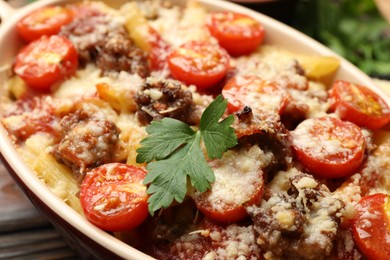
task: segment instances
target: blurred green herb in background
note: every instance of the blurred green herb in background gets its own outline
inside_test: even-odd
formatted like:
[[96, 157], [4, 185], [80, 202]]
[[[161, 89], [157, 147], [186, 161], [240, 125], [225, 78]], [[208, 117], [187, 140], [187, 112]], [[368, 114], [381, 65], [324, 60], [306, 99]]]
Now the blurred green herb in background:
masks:
[[293, 22], [293, 26], [321, 42], [335, 51], [353, 63], [362, 70], [371, 76], [384, 77], [390, 78], [390, 25], [380, 14], [373, 0], [302, 0], [297, 2], [295, 18]]

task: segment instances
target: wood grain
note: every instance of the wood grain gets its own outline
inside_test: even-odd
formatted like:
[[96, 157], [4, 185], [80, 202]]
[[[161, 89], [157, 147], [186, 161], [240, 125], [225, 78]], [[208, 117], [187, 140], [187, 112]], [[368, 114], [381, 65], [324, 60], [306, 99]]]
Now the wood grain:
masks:
[[5, 259], [9, 260], [14, 259], [77, 259], [75, 252], [70, 248], [61, 235], [50, 223], [45, 217], [38, 212], [9, 175], [0, 161], [0, 259]]
[[23, 231], [15, 232], [8, 234], [4, 234], [0, 236], [0, 259], [17, 259], [15, 258], [24, 259], [75, 259], [75, 253], [69, 249], [63, 238], [51, 227]]
[[10, 231], [21, 230], [34, 227], [39, 227], [48, 226], [49, 222], [38, 212], [27, 198], [22, 192], [7, 172], [3, 165], [0, 162], [0, 233]]

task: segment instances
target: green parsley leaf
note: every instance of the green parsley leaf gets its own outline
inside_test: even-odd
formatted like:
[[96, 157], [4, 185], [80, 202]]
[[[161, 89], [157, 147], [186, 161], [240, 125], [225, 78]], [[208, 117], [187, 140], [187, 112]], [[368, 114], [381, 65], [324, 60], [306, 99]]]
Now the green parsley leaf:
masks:
[[200, 129], [202, 136], [208, 155], [212, 159], [221, 158], [223, 153], [229, 149], [237, 144], [237, 138], [234, 132], [234, 129], [229, 126], [234, 122], [234, 117], [231, 115], [220, 122], [217, 121], [222, 117], [227, 105], [227, 100], [223, 99], [223, 98], [220, 94], [206, 109], [202, 115], [200, 123]]
[[232, 115], [220, 121], [228, 102], [220, 95], [210, 105], [204, 112], [201, 118], [199, 131], [194, 131], [191, 127], [184, 123], [175, 119], [169, 118], [165, 118], [160, 121], [152, 122], [146, 129], [148, 136], [141, 141], [141, 147], [137, 149], [138, 154], [137, 159], [137, 163], [148, 162], [147, 169], [148, 173], [143, 183], [150, 184], [147, 192], [152, 195], [148, 199], [149, 205], [149, 211], [152, 216], [156, 210], [169, 207], [174, 200], [180, 203], [184, 200], [187, 190], [187, 177], [188, 175], [192, 186], [201, 192], [204, 192], [210, 188], [210, 184], [215, 180], [214, 174], [207, 162], [201, 147], [202, 140], [205, 145], [208, 155], [212, 159], [222, 157], [223, 152], [237, 144], [237, 138], [234, 133], [234, 129], [230, 126], [234, 120]]
[[153, 160], [160, 160], [167, 157], [174, 152], [177, 148], [183, 144], [188, 143], [194, 137], [195, 131], [191, 129], [188, 125], [181, 121], [170, 118], [165, 118], [160, 121], [152, 121], [150, 125], [146, 128], [146, 132], [150, 135], [141, 141], [141, 147], [137, 149], [138, 155], [137, 153], [136, 161], [139, 163], [145, 162], [149, 163]]
[[166, 159], [161, 161], [154, 161], [147, 166], [148, 173], [144, 181], [146, 183], [152, 183], [148, 189], [148, 193], [152, 194], [149, 200], [149, 211], [152, 213], [163, 207], [166, 208], [172, 203], [173, 199], [180, 203], [184, 200], [187, 188], [187, 175], [189, 175], [193, 186], [200, 191], [203, 192], [210, 188], [210, 182], [213, 182], [215, 178], [213, 172], [207, 163], [201, 150], [199, 145], [200, 139], [200, 135], [196, 133], [194, 140], [183, 147]]

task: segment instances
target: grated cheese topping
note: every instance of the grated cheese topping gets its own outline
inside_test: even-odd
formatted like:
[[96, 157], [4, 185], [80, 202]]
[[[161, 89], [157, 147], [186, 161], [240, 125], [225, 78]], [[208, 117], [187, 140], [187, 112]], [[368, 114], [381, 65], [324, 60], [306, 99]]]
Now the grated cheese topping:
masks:
[[[211, 162], [210, 165], [214, 172], [215, 177], [215, 181], [212, 185], [211, 192], [207, 194], [207, 201], [215, 211], [223, 211], [232, 206], [230, 205], [243, 205], [254, 195], [263, 184], [263, 175], [262, 168], [269, 164], [272, 154], [265, 154], [258, 146], [254, 146], [247, 150], [242, 150], [238, 152], [233, 151], [229, 151], [224, 154], [222, 158]], [[205, 196], [197, 191], [194, 196]]]
[[[332, 123], [329, 125], [330, 120], [322, 121], [311, 119], [307, 119], [300, 124], [292, 133], [294, 145], [300, 149], [305, 151], [311, 155], [316, 158], [320, 158], [325, 155], [333, 155], [342, 154], [346, 161], [353, 156], [353, 152], [349, 146], [348, 140], [353, 140], [352, 133], [344, 131], [338, 131], [337, 127]], [[315, 136], [314, 132], [317, 128], [321, 129], [321, 133], [316, 135]], [[332, 137], [337, 135], [337, 138]], [[312, 134], [305, 134], [310, 133]]]
[[[240, 86], [246, 76], [257, 76], [267, 84], [276, 86], [286, 92], [288, 97], [272, 93], [257, 91], [255, 83], [249, 87], [250, 93], [247, 98], [250, 111], [239, 111], [236, 116], [239, 126], [244, 125], [246, 129], [239, 129], [243, 136], [239, 141], [239, 146], [226, 152], [222, 158], [208, 162], [215, 175], [215, 181], [208, 192], [189, 191], [186, 201], [202, 197], [216, 211], [221, 212], [233, 205], [243, 205], [249, 216], [241, 222], [224, 224], [214, 223], [211, 228], [202, 226], [203, 221], [211, 221], [191, 204], [191, 210], [197, 211], [196, 217], [187, 222], [188, 209], [181, 205], [172, 204], [164, 213], [176, 209], [187, 223], [179, 223], [179, 228], [168, 225], [149, 231], [151, 248], [144, 249], [146, 253], [160, 255], [153, 251], [156, 247], [169, 258], [187, 259], [191, 257], [199, 259], [317, 259], [354, 257], [359, 260], [363, 257], [356, 245], [350, 229], [343, 227], [353, 220], [357, 209], [364, 210], [364, 227], [371, 227], [379, 212], [360, 208], [359, 202], [364, 196], [377, 193], [390, 194], [390, 133], [363, 129], [366, 158], [358, 171], [339, 181], [319, 179], [307, 174], [299, 161], [289, 153], [292, 144], [304, 150], [310, 150], [312, 156], [321, 158], [325, 154], [330, 156], [341, 154], [348, 160], [354, 155], [345, 140], [351, 138], [350, 132], [332, 139], [332, 131], [338, 131], [334, 126], [327, 129], [328, 135], [305, 134], [319, 125], [315, 118], [326, 116], [340, 117], [331, 111], [335, 101], [329, 98], [327, 82], [313, 81], [307, 77], [299, 61], [299, 54], [290, 53], [275, 46], [264, 44], [248, 55], [230, 58], [230, 69], [221, 86], [231, 78], [236, 77]], [[19, 77], [11, 77], [6, 84], [11, 96], [1, 106], [8, 109], [1, 121], [14, 140], [22, 156], [54, 193], [75, 209], [81, 212], [77, 194], [79, 187], [71, 168], [78, 163], [80, 173], [107, 157], [112, 161], [145, 167], [136, 163], [137, 149], [146, 135], [145, 126], [138, 121], [136, 96], [145, 81], [140, 75], [126, 71], [105, 73], [90, 61], [72, 76], [53, 86], [53, 92], [42, 98], [42, 104], [33, 108], [28, 102], [20, 102], [29, 94], [29, 89]], [[119, 28], [125, 27], [135, 45], [149, 54], [153, 39], [148, 38], [148, 26], [154, 29], [170, 48], [160, 54], [165, 57], [173, 50], [190, 41], [205, 41], [218, 44], [205, 25], [210, 13], [198, 1], [188, 1], [186, 6], [180, 7], [158, 0], [125, 4], [118, 11], [101, 3], [90, 4], [107, 15], [95, 17], [96, 34], [90, 33], [71, 37], [71, 41], [84, 49], [88, 44], [111, 40], [103, 38]], [[214, 92], [199, 91], [195, 85], [182, 87], [192, 93], [190, 122], [198, 122], [204, 110], [213, 100]], [[141, 40], [134, 37], [126, 26], [128, 14], [131, 10], [141, 15], [140, 34]], [[63, 118], [83, 110], [92, 120], [77, 120], [68, 131], [64, 131]], [[164, 64], [162, 69], [151, 71], [150, 76], [158, 80], [173, 79], [168, 66]], [[162, 89], [150, 88], [144, 92], [153, 101], [158, 101], [167, 94]], [[259, 189], [262, 196], [261, 202], [254, 205], [245, 205]], [[60, 161], [52, 157], [56, 150], [67, 151], [69, 156]], [[165, 220], [158, 214], [146, 221], [151, 226]], [[112, 127], [114, 134], [107, 139], [107, 124]], [[49, 59], [54, 62], [59, 57], [48, 53], [44, 60]], [[44, 127], [35, 129], [30, 122], [40, 122]], [[283, 112], [278, 111], [284, 99], [288, 100]], [[95, 208], [101, 211], [107, 205], [101, 204]], [[194, 63], [200, 67], [199, 59], [194, 58]], [[370, 237], [369, 233], [361, 233], [362, 237]], [[73, 165], [65, 164], [68, 159], [73, 161]], [[301, 123], [299, 128], [293, 130], [297, 123]], [[258, 115], [259, 111], [270, 115]], [[288, 138], [290, 132], [293, 140]]]

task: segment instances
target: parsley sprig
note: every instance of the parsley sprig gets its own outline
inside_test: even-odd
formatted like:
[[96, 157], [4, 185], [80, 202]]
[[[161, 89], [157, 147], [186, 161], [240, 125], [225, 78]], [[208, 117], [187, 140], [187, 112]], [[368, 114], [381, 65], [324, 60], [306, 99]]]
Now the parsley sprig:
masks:
[[136, 150], [138, 154], [136, 159], [138, 163], [148, 162], [147, 169], [148, 173], [144, 181], [145, 184], [149, 184], [148, 193], [151, 194], [148, 201], [149, 205], [149, 211], [152, 216], [156, 210], [169, 207], [174, 200], [180, 203], [184, 200], [187, 190], [187, 177], [188, 175], [192, 186], [201, 192], [205, 192], [210, 186], [215, 179], [214, 173], [208, 164], [201, 148], [202, 140], [206, 148], [209, 159], [221, 158], [224, 152], [237, 144], [237, 138], [231, 125], [235, 119], [231, 115], [221, 120], [227, 105], [227, 101], [220, 94], [205, 110], [202, 115], [198, 131], [193, 130], [190, 126], [185, 123], [175, 119], [169, 118], [165, 118], [160, 121], [153, 121], [146, 129], [148, 136], [141, 141], [141, 147]]

